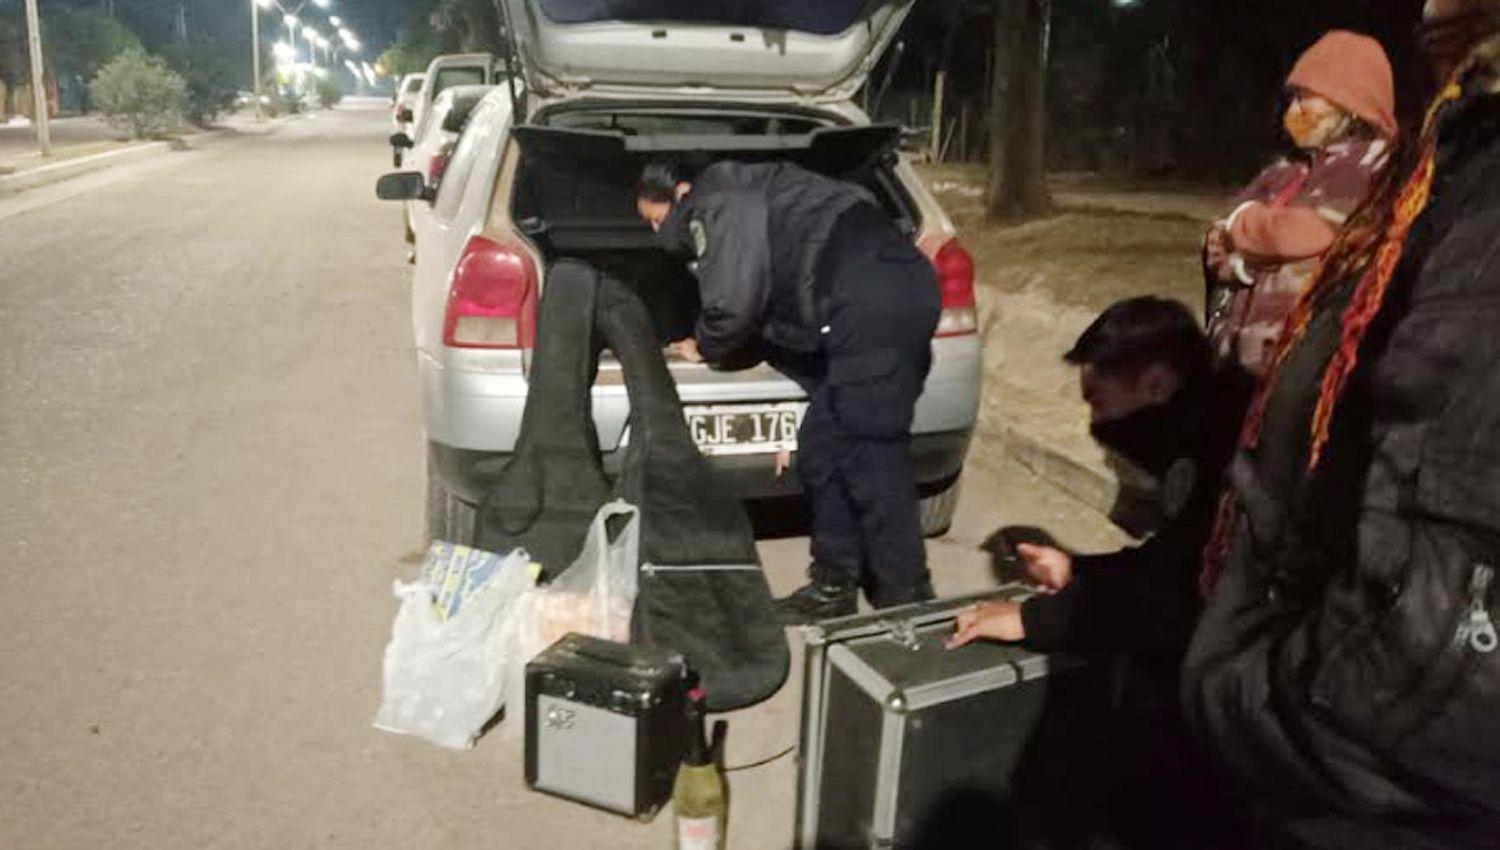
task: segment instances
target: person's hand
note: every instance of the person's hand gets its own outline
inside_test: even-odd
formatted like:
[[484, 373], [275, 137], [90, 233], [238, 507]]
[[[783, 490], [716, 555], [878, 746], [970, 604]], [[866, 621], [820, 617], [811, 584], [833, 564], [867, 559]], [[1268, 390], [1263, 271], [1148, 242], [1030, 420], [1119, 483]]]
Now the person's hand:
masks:
[[690, 337], [671, 343], [668, 347], [669, 353], [690, 363], [699, 363], [703, 361], [695, 338]]
[[980, 639], [1014, 642], [1025, 638], [1020, 604], [1012, 601], [989, 601], [961, 610], [957, 616], [955, 633], [946, 640], [945, 645], [949, 651]]
[[1073, 575], [1073, 565], [1071, 555], [1054, 547], [1022, 543], [1017, 545], [1016, 550], [1023, 562], [1027, 575], [1035, 582], [1052, 591], [1062, 590], [1071, 580]]

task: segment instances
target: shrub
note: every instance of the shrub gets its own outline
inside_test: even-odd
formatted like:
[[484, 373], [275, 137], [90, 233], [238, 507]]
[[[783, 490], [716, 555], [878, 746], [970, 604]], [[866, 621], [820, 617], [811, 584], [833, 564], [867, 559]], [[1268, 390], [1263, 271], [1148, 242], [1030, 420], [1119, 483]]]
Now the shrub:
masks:
[[91, 98], [96, 109], [103, 114], [110, 125], [138, 139], [159, 137], [180, 126], [187, 97], [187, 85], [181, 76], [170, 70], [162, 60], [135, 50], [127, 50], [105, 65], [90, 84]]
[[321, 104], [326, 109], [334, 107], [344, 96], [342, 88], [335, 80], [329, 77], [318, 77], [316, 84], [316, 93]]
[[185, 106], [186, 118], [201, 126], [209, 125], [218, 115], [232, 108], [238, 92], [239, 75], [224, 52], [211, 43], [200, 43], [190, 47], [173, 46], [164, 55], [171, 68], [183, 77], [187, 87]]

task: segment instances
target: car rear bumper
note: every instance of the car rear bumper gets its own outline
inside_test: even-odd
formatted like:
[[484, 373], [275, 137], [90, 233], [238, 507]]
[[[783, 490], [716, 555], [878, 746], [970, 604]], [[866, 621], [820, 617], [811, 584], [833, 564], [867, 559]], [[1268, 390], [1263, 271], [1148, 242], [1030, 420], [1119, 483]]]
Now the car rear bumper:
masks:
[[[467, 503], [476, 504], [496, 479], [510, 458], [511, 454], [454, 448], [435, 441], [428, 441], [429, 464], [452, 493]], [[765, 499], [800, 495], [801, 489], [793, 454], [793, 468], [778, 479], [775, 474], [773, 454], [712, 456], [706, 459], [722, 481], [741, 499]], [[945, 490], [959, 476], [965, 461], [972, 432], [965, 430], [913, 435], [911, 452], [919, 493], [927, 495]], [[624, 452], [606, 452], [603, 457], [604, 470], [611, 476], [618, 474]]]

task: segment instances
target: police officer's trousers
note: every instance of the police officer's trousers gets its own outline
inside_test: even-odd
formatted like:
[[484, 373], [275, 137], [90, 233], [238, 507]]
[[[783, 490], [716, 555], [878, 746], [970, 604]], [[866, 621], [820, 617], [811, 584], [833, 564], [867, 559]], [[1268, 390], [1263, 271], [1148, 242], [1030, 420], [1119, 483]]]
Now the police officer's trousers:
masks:
[[829, 277], [822, 348], [824, 369], [811, 388], [810, 404], [799, 433], [798, 470], [812, 517], [812, 579], [821, 583], [862, 586], [872, 603], [881, 607], [913, 601], [928, 577], [913, 471], [909, 453], [913, 411], [931, 362], [931, 341], [940, 313], [939, 295], [930, 263], [881, 215], [856, 214], [840, 221], [821, 266]]

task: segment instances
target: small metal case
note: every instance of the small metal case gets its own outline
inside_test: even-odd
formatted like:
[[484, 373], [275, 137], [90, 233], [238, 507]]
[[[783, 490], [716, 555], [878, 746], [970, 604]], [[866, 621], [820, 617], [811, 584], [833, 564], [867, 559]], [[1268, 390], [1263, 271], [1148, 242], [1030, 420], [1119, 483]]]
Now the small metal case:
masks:
[[686, 669], [681, 656], [660, 649], [619, 644], [571, 632], [534, 658], [525, 672], [525, 778], [530, 788], [629, 816], [649, 819], [667, 802], [688, 739], [689, 725], [685, 710]]
[[1046, 694], [1047, 658], [1010, 645], [981, 641], [951, 652], [943, 647], [960, 609], [986, 599], [1025, 599], [1032, 592], [1015, 584], [985, 595], [919, 604], [825, 622], [808, 629], [803, 699], [795, 845], [800, 850], [912, 847], [949, 795], [981, 793], [996, 799], [1008, 799], [1010, 779], [1039, 716]]

